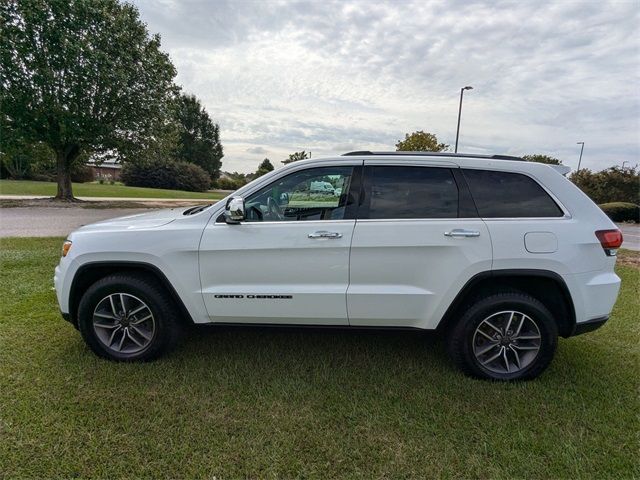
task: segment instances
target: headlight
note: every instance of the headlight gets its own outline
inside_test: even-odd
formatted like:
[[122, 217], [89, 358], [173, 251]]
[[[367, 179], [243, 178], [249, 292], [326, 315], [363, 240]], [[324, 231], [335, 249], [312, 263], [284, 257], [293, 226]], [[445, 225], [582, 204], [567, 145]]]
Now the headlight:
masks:
[[68, 240], [67, 240], [63, 243], [62, 250], [62, 257], [66, 257], [71, 248], [72, 244], [72, 242]]

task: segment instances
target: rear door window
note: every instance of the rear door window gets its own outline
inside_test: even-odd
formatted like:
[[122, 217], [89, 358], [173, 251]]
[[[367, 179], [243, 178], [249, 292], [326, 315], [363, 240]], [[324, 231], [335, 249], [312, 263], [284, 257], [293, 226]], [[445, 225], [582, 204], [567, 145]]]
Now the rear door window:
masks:
[[450, 169], [444, 168], [397, 166], [367, 166], [365, 170], [365, 204], [358, 215], [359, 218], [378, 219], [417, 219], [440, 218], [458, 218], [458, 188], [452, 173]]
[[516, 173], [469, 169], [464, 169], [463, 172], [476, 205], [480, 218], [519, 218], [562, 217], [564, 214], [562, 210], [546, 191], [533, 179], [525, 175]]

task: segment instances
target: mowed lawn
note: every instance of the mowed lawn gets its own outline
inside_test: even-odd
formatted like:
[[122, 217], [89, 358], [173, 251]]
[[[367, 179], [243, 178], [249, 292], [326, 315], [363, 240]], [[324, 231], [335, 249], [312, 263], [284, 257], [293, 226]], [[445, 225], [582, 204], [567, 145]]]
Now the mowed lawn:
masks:
[[[156, 198], [179, 199], [202, 199], [219, 200], [226, 195], [219, 192], [195, 192], [149, 188], [93, 183], [73, 183], [73, 194], [78, 197], [112, 197], [135, 198]], [[0, 195], [55, 196], [57, 189], [57, 184], [53, 182], [45, 182], [22, 180], [10, 180], [2, 179], [0, 183]]]
[[627, 478], [639, 476], [639, 383], [640, 379], [639, 270], [631, 265], [618, 267], [623, 280], [622, 293], [610, 322], [595, 333], [560, 341], [556, 359], [548, 371], [536, 381], [514, 384], [493, 383], [468, 379], [452, 368], [437, 338], [417, 334], [208, 328], [195, 330], [170, 357], [148, 364], [117, 364], [96, 358], [84, 345], [75, 329], [59, 317], [51, 279], [63, 239], [5, 239], [1, 240], [0, 319], [0, 478], [25, 477], [181, 478], [295, 477], [326, 478], [344, 477]]

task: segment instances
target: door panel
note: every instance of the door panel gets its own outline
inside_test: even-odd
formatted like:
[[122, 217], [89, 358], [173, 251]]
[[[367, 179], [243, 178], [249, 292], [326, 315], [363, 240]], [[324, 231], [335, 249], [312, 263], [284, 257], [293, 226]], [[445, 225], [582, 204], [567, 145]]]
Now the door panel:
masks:
[[[348, 282], [349, 247], [355, 220], [336, 221], [272, 222], [229, 225], [222, 223], [210, 223], [205, 230], [200, 248], [201, 279], [205, 304], [212, 321], [224, 322], [347, 325], [346, 290]], [[308, 238], [316, 232], [329, 232], [337, 235], [333, 238], [326, 237]]]
[[[466, 281], [478, 272], [491, 270], [491, 244], [486, 226], [481, 219], [453, 219], [449, 220], [362, 220], [357, 223], [352, 242], [350, 268], [350, 283], [347, 294], [350, 325], [401, 326], [405, 327], [434, 328]], [[480, 233], [475, 237], [451, 237], [444, 234], [455, 229], [463, 229]]]

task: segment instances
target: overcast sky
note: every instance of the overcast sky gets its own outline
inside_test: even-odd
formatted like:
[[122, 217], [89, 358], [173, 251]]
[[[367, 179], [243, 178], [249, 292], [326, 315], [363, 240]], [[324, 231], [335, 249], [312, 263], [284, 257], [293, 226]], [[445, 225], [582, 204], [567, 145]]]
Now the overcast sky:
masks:
[[597, 170], [626, 161], [634, 165], [640, 160], [640, 1], [614, 2], [601, 1], [511, 2], [420, 1], [416, 2], [332, 1], [294, 2], [276, 1], [134, 0], [151, 32], [161, 34], [163, 49], [168, 51], [178, 71], [177, 81], [185, 91], [199, 96], [213, 120], [220, 124], [224, 151], [223, 170], [249, 172], [266, 156], [277, 166], [293, 151], [308, 150], [316, 158], [356, 149], [394, 150], [394, 144], [408, 132], [425, 129], [453, 148], [460, 88], [471, 84], [475, 89], [465, 93], [459, 152], [516, 154], [541, 153], [555, 156], [571, 167], [576, 167], [580, 149], [577, 141], [585, 141], [583, 166]]

